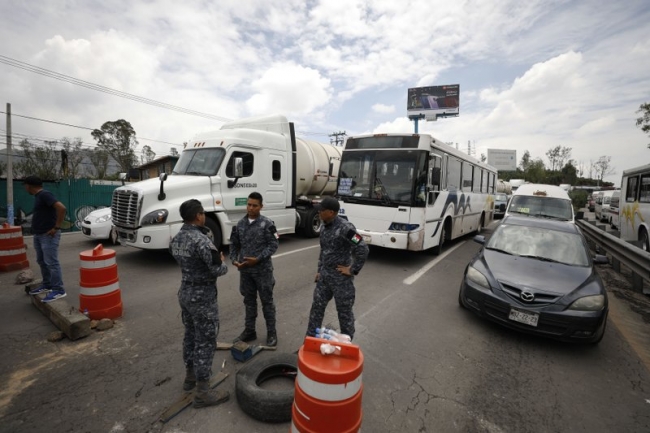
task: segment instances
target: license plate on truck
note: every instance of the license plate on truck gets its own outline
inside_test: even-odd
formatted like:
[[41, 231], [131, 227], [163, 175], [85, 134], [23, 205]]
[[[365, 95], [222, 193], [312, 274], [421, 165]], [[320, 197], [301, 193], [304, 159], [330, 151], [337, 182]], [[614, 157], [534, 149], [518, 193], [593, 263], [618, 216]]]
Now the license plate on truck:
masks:
[[365, 243], [367, 244], [371, 244], [372, 238], [371, 236], [367, 235], [362, 235], [362, 237]]
[[514, 308], [510, 308], [509, 318], [510, 320], [536, 327], [538, 323], [539, 314], [525, 311]]

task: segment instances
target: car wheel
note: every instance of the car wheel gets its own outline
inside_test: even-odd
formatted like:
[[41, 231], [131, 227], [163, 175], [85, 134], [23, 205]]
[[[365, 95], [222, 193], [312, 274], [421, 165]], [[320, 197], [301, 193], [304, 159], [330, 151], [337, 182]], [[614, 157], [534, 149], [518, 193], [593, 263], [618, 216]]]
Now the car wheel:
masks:
[[297, 372], [297, 354], [274, 354], [257, 360], [239, 370], [236, 376], [236, 395], [238, 403], [242, 410], [255, 419], [266, 422], [285, 422], [291, 420], [291, 413], [294, 396], [294, 388], [287, 390], [273, 390], [261, 388], [260, 385], [266, 380], [277, 377], [287, 377], [294, 380]]
[[208, 236], [216, 247], [220, 248], [222, 241], [222, 236], [221, 231], [218, 224], [212, 219], [206, 216], [205, 221], [205, 227], [209, 229]]
[[649, 252], [650, 252], [650, 239], [648, 233], [645, 228], [641, 228], [639, 235], [639, 240], [642, 244], [641, 246], [644, 251]]

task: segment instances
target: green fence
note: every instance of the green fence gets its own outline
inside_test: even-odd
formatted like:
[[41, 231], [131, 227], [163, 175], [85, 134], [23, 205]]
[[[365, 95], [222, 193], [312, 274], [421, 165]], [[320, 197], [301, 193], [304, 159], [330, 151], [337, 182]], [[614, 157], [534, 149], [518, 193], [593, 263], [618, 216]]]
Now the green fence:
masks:
[[[68, 179], [55, 182], [44, 182], [43, 188], [53, 193], [58, 200], [64, 204], [67, 210], [66, 220], [62, 226], [63, 231], [80, 231], [80, 225], [85, 216], [94, 210], [105, 207], [110, 207], [113, 190], [123, 184], [118, 181], [100, 181], [85, 179]], [[21, 181], [15, 180], [13, 184], [13, 199], [15, 225], [21, 225], [25, 234], [29, 233], [31, 228], [31, 216], [35, 198], [27, 193]], [[0, 179], [0, 220], [5, 221], [7, 214], [7, 179]]]

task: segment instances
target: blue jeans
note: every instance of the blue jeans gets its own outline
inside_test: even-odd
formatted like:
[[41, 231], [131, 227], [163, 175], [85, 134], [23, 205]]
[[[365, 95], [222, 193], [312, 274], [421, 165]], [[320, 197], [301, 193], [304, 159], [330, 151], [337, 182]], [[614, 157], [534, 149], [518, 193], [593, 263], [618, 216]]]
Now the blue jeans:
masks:
[[43, 286], [55, 290], [63, 290], [62, 272], [58, 257], [58, 249], [62, 232], [57, 231], [55, 235], [51, 236], [47, 234], [35, 234], [33, 238], [34, 242], [34, 248], [36, 252], [37, 260], [41, 270]]

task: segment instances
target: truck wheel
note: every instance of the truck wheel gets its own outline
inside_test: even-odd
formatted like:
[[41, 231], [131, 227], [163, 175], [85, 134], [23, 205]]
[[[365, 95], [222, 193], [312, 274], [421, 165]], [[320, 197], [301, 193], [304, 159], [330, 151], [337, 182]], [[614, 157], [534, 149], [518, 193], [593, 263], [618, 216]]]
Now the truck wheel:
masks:
[[303, 230], [305, 236], [311, 238], [320, 236], [320, 231], [321, 221], [317, 209], [310, 209], [306, 215], [305, 224]]
[[222, 236], [221, 231], [218, 224], [211, 218], [206, 216], [205, 221], [205, 225], [209, 230], [208, 236], [212, 241], [218, 249], [222, 244]]
[[279, 377], [284, 377], [295, 379], [297, 368], [297, 354], [284, 353], [286, 354], [275, 354], [263, 357], [241, 368], [236, 375], [236, 395], [238, 403], [242, 410], [255, 419], [266, 422], [283, 422], [290, 421], [294, 395], [294, 386], [287, 390], [265, 389], [259, 386], [268, 379]]

